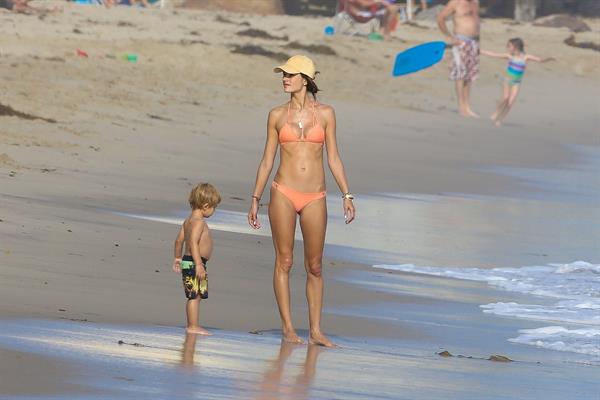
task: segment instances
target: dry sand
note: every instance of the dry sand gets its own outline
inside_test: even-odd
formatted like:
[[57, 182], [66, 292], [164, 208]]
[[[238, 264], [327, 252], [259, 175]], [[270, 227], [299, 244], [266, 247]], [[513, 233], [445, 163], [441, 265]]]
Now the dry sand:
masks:
[[[122, 217], [109, 211], [162, 215], [184, 210], [187, 192], [195, 181], [213, 181], [223, 193], [222, 209], [245, 212], [264, 139], [264, 124], [269, 107], [286, 101], [272, 67], [293, 53], [307, 53], [317, 61], [323, 102], [336, 106], [341, 148], [360, 216], [361, 192], [460, 193], [501, 196], [531, 189], [514, 179], [482, 170], [493, 166], [551, 168], [577, 161], [574, 145], [597, 146], [598, 104], [600, 69], [599, 52], [565, 46], [568, 30], [517, 25], [505, 20], [484, 20], [482, 38], [483, 48], [500, 51], [509, 37], [522, 36], [532, 54], [557, 57], [558, 62], [529, 66], [520, 101], [502, 129], [493, 128], [486, 118], [466, 121], [457, 116], [446, 66], [442, 64], [421, 73], [400, 79], [390, 77], [394, 54], [419, 42], [440, 39], [434, 25], [401, 26], [394, 40], [384, 43], [369, 42], [365, 37], [323, 36], [327, 19], [276, 16], [268, 17], [184, 10], [105, 9], [67, 5], [63, 13], [42, 18], [0, 13], [0, 103], [17, 111], [57, 122], [0, 115], [0, 316], [61, 318], [102, 322], [183, 325], [183, 295], [176, 275], [169, 272], [174, 226]], [[241, 331], [277, 328], [279, 323], [271, 290], [272, 247], [269, 239], [217, 231], [216, 250], [209, 268], [217, 270], [211, 284], [211, 299], [201, 317], [208, 326]], [[484, 116], [490, 114], [499, 96], [503, 62], [483, 58], [481, 77], [474, 89], [473, 104]], [[418, 337], [419, 331], [390, 331], [388, 326], [342, 316], [326, 316], [325, 329], [337, 335]], [[344, 306], [362, 300], [387, 301], [386, 295], [358, 289], [330, 280], [326, 296], [329, 305]], [[294, 317], [299, 327], [306, 327], [301, 262], [293, 272]], [[272, 56], [234, 54], [233, 50], [252, 44], [272, 52]], [[327, 259], [327, 274], [335, 274], [339, 268], [364, 269], [361, 265]], [[253, 27], [268, 32], [273, 38], [252, 38], [239, 33]], [[592, 19], [593, 32], [576, 35], [577, 40], [596, 40], [600, 24]], [[137, 64], [122, 60], [126, 53], [137, 54]], [[76, 49], [84, 50], [90, 57], [77, 56]], [[338, 192], [330, 179], [329, 193]]]

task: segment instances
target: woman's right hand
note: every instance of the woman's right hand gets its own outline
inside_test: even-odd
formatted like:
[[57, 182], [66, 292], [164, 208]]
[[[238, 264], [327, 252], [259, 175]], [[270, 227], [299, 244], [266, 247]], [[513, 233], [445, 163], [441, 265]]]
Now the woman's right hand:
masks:
[[258, 219], [258, 215], [259, 203], [258, 199], [254, 198], [253, 197], [252, 202], [250, 209], [248, 213], [248, 221], [250, 226], [254, 229], [260, 229], [261, 225]]

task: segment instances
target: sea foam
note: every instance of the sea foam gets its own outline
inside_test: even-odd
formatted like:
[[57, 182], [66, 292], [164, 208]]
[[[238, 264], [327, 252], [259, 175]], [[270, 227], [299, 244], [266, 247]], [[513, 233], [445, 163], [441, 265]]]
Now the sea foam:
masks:
[[376, 268], [459, 279], [486, 282], [490, 285], [505, 290], [537, 296], [540, 301], [535, 302], [535, 297], [531, 298], [536, 304], [521, 304], [513, 302], [500, 302], [481, 305], [483, 312], [503, 316], [531, 320], [580, 325], [582, 329], [570, 329], [560, 326], [552, 326], [531, 330], [522, 330], [519, 337], [510, 340], [514, 342], [533, 345], [555, 350], [575, 352], [596, 355], [600, 354], [600, 265], [581, 261], [566, 264], [550, 264], [542, 266], [528, 266], [517, 268], [496, 268], [492, 269], [470, 268], [449, 268], [422, 266], [416, 266], [412, 264], [392, 265], [375, 265]]
[[600, 356], [600, 330], [596, 329], [574, 329], [570, 330], [561, 326], [548, 326], [543, 328], [533, 329], [524, 329], [519, 331], [520, 335], [516, 338], [508, 339], [512, 342], [531, 345], [538, 347], [561, 351], [567, 351]]

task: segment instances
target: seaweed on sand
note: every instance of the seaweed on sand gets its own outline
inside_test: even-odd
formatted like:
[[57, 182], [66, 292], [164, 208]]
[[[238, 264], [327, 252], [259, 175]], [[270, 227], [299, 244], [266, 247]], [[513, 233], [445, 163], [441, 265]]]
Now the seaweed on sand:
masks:
[[15, 110], [11, 107], [0, 103], [0, 116], [14, 116], [22, 119], [31, 120], [35, 120], [39, 119], [49, 123], [56, 123], [57, 121], [53, 119], [47, 118], [42, 117], [22, 112]]
[[285, 59], [290, 58], [288, 54], [281, 52], [274, 52], [266, 49], [260, 46], [254, 45], [236, 45], [231, 51], [231, 53], [237, 54], [254, 55], [258, 55], [276, 59]]
[[244, 36], [262, 39], [269, 40], [279, 40], [286, 41], [290, 38], [286, 35], [282, 36], [275, 36], [263, 30], [253, 28], [249, 28], [242, 31], [235, 33], [239, 36]]
[[600, 51], [600, 45], [599, 43], [587, 42], [577, 42], [574, 35], [570, 36], [564, 40], [564, 43], [570, 46], [579, 48], [595, 50], [596, 51]]
[[329, 46], [325, 45], [306, 45], [295, 41], [287, 44], [286, 47], [292, 49], [300, 50], [304, 50], [310, 53], [316, 54], [337, 56], [337, 52]]

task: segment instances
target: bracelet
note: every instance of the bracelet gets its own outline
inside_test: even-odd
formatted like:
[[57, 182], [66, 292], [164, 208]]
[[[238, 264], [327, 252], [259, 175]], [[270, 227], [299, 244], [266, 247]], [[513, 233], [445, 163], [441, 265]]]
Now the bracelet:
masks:
[[255, 199], [260, 202], [261, 198], [261, 197], [253, 195], [251, 196], [254, 200]]
[[346, 200], [346, 199], [350, 200], [354, 200], [354, 195], [349, 192], [342, 194], [342, 199]]
[[183, 258], [175, 258], [174, 261], [180, 261], [181, 263], [182, 259]]

